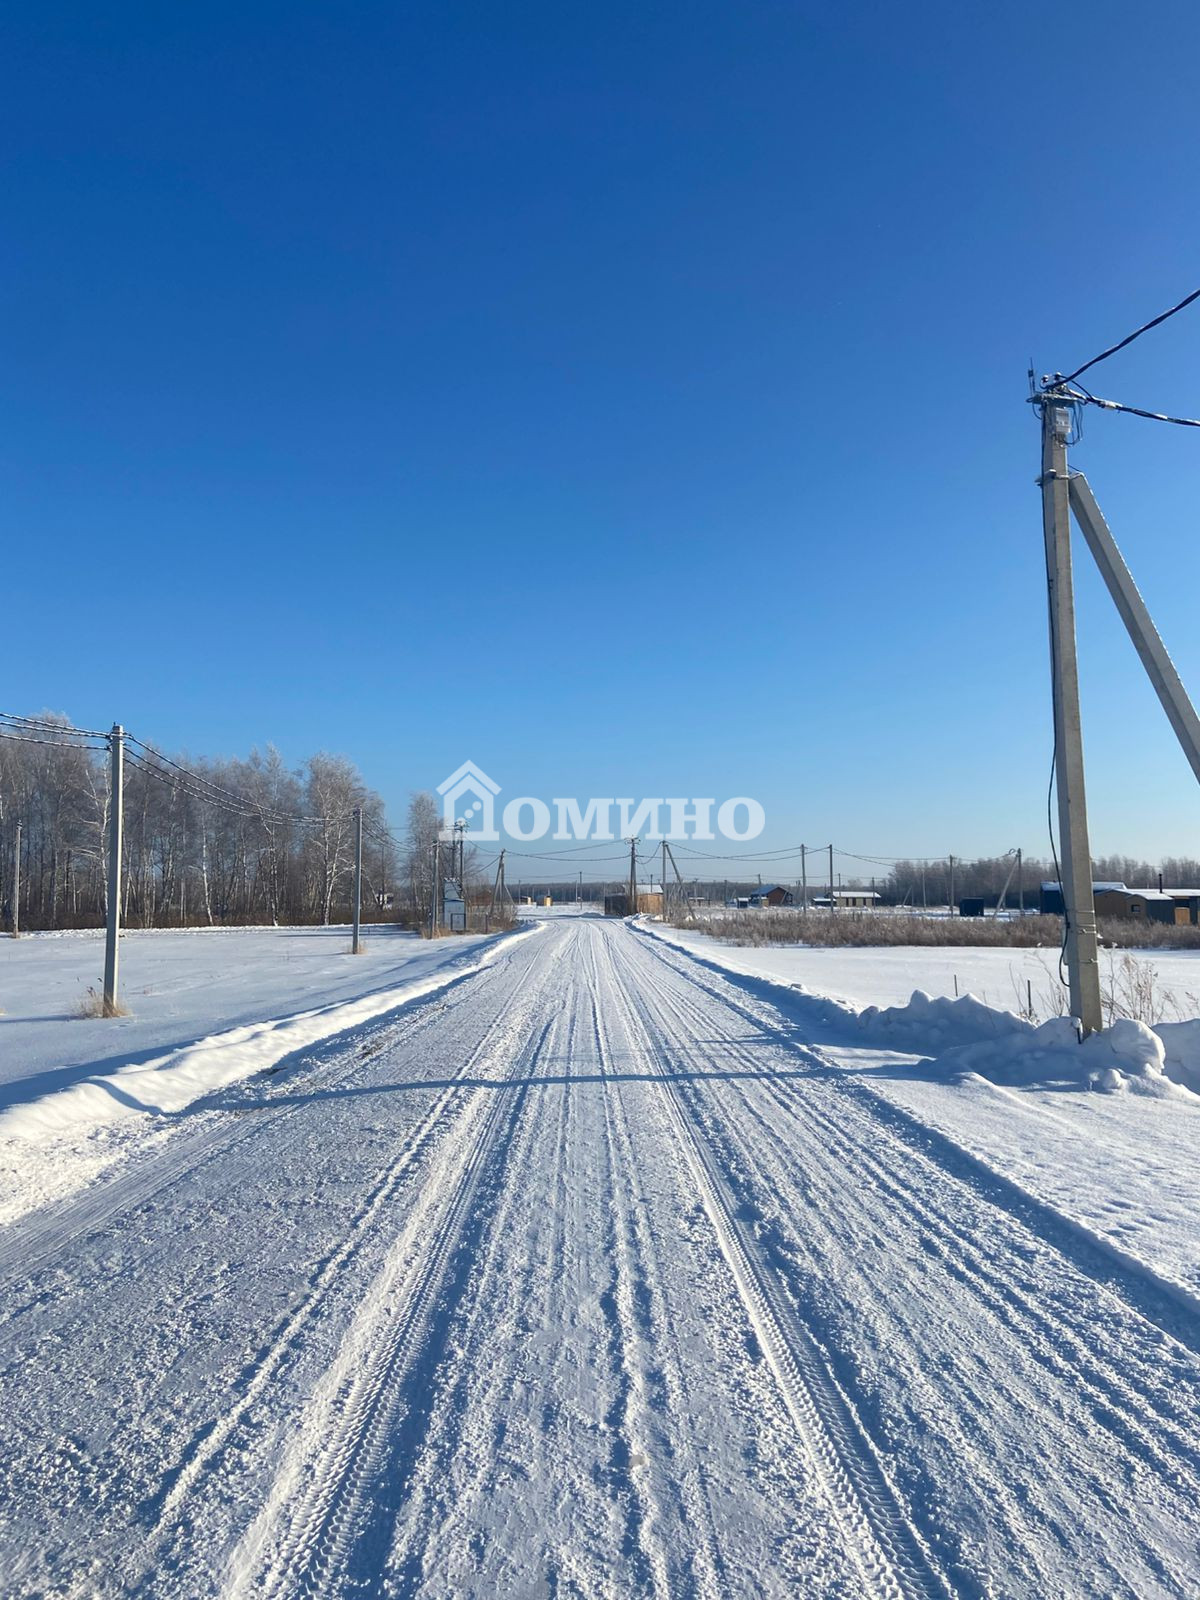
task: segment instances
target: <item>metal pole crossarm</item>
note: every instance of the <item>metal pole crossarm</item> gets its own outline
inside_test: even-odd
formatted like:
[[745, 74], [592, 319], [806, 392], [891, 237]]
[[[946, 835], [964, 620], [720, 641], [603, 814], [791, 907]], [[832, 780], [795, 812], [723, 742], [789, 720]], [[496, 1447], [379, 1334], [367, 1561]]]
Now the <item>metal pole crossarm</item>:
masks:
[[1075, 472], [1068, 480], [1070, 505], [1113, 600], [1197, 780], [1200, 781], [1200, 720], [1084, 475]]

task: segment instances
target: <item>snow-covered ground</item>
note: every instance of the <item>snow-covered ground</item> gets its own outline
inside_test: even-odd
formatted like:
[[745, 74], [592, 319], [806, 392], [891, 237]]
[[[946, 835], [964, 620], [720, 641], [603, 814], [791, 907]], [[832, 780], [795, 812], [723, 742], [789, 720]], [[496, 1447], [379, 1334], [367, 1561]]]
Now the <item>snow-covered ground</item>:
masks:
[[455, 981], [494, 953], [498, 940], [473, 935], [431, 942], [386, 926], [364, 929], [363, 950], [353, 956], [350, 927], [127, 932], [121, 940], [120, 995], [131, 1014], [109, 1019], [76, 1015], [79, 1001], [101, 986], [103, 937], [92, 933], [39, 934], [0, 942], [0, 1222], [78, 1188], [147, 1139], [166, 1135], [166, 1120], [210, 1093]]
[[[1107, 1041], [1094, 1040], [1094, 1058], [1075, 1044], [1064, 1018], [1042, 1025], [1050, 1039], [1039, 1049], [1039, 1032], [1004, 1012], [1019, 1003], [1009, 969], [1021, 979], [1040, 970], [1043, 952], [999, 949], [736, 947], [701, 934], [646, 923], [640, 934], [679, 948], [711, 968], [733, 972], [795, 1016], [807, 1039], [823, 1044], [846, 1069], [867, 1076], [878, 1092], [1062, 1213], [1124, 1259], [1136, 1260], [1200, 1301], [1200, 1096], [1185, 1085], [1200, 1086], [1196, 1022], [1161, 1025], [1164, 1064], [1182, 1083], [1139, 1072], [1149, 1031], [1123, 1023], [1126, 1059], [1111, 1055]], [[1200, 984], [1200, 952], [1148, 952], [1141, 955], [1181, 997]]]
[[[321, 1013], [318, 1038], [172, 1111], [135, 1110], [83, 1140], [121, 1138], [97, 1181], [0, 1229], [0, 1372], [7, 1412], [0, 1466], [0, 1590], [6, 1597], [371, 1595], [476, 1600], [532, 1595], [594, 1600], [811, 1596], [813, 1600], [1195, 1596], [1200, 1587], [1200, 1098], [1164, 1074], [1159, 1043], [1135, 1026], [1082, 1052], [1059, 1021], [1041, 1033], [972, 998], [909, 1002], [897, 969], [870, 985], [865, 951], [836, 952], [847, 979], [761, 969], [783, 953], [681, 943], [670, 931], [563, 914], [479, 950], [451, 940], [413, 955], [460, 965], [419, 975], [411, 965], [344, 977], [335, 955], [314, 959], [312, 989], [288, 991], [294, 1021]], [[189, 1013], [147, 1047], [172, 1059], [204, 1029], [247, 1030], [287, 1011], [265, 968], [242, 1010]], [[28, 1181], [65, 1152], [46, 1114], [10, 1137]], [[61, 1042], [78, 1024], [45, 1004]]]
[[[1025, 1008], [1031, 986], [1035, 1014], [1043, 1019], [1061, 1007], [1057, 948], [890, 947], [736, 946], [690, 930], [661, 930], [682, 947], [718, 958], [732, 970], [798, 985], [856, 1007], [904, 1005], [916, 989], [937, 998], [972, 993], [991, 1007], [1007, 1011]], [[1200, 1016], [1200, 950], [1102, 951], [1101, 976], [1105, 985], [1120, 984], [1122, 959], [1128, 954], [1155, 971], [1169, 1017]]]

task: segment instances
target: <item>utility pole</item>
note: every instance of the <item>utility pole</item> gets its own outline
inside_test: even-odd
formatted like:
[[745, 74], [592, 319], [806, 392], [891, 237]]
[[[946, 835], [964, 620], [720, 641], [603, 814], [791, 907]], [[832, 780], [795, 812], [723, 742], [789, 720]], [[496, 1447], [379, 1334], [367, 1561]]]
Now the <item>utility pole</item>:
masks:
[[20, 933], [20, 909], [19, 905], [21, 880], [21, 851], [22, 823], [17, 821], [15, 827], [15, 839], [13, 861], [13, 878], [11, 923], [12, 938], [18, 938]]
[[805, 915], [808, 911], [808, 895], [806, 861], [806, 854], [805, 847], [801, 844], [801, 873], [802, 895], [802, 910]]
[[955, 859], [952, 854], [948, 857], [949, 865], [949, 900], [948, 911], [951, 918], [954, 914], [954, 875]]
[[356, 806], [354, 810], [355, 838], [355, 862], [354, 881], [352, 954], [357, 955], [361, 954], [361, 909], [363, 830], [363, 815], [361, 806]]
[[834, 889], [834, 848], [831, 843], [828, 848], [829, 864], [829, 906], [831, 914], [835, 910]]
[[1023, 919], [1025, 913], [1023, 871], [1023, 856], [1022, 849], [1018, 846], [1017, 853], [1017, 871], [1019, 906], [1020, 912]]
[[103, 1014], [110, 1017], [117, 1014], [119, 975], [118, 951], [121, 916], [121, 870], [123, 819], [123, 772], [124, 730], [120, 724], [115, 724], [109, 737], [110, 753], [110, 777], [106, 941], [103, 1001]]
[[637, 838], [632, 836], [629, 841], [630, 845], [629, 909], [629, 916], [637, 915], [636, 847]]
[[1054, 721], [1054, 744], [1061, 855], [1061, 872], [1071, 1010], [1085, 1036], [1102, 1028], [1097, 940], [1085, 792], [1070, 535], [1070, 496], [1067, 461], [1067, 444], [1074, 410], [1062, 394], [1050, 389], [1041, 397], [1042, 455], [1041, 485], [1047, 580]]
[[667, 842], [664, 836], [661, 852], [662, 857], [661, 874], [661, 887], [662, 921], [667, 922]]
[[491, 914], [495, 916], [504, 880], [504, 860], [505, 852], [502, 847], [499, 856], [494, 884], [491, 906]]
[[438, 925], [438, 903], [440, 860], [440, 841], [435, 837], [433, 844], [431, 904], [430, 911], [430, 939], [436, 938]]

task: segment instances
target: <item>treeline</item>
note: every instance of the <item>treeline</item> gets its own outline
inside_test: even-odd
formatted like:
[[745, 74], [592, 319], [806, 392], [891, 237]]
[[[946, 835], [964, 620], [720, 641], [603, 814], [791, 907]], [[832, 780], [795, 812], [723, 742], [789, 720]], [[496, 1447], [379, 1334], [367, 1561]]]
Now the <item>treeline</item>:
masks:
[[[347, 918], [352, 897], [355, 806], [363, 807], [365, 832], [363, 903], [368, 916], [390, 904], [402, 913], [413, 895], [408, 850], [389, 836], [384, 806], [350, 761], [320, 752], [292, 771], [273, 748], [241, 760], [178, 759], [178, 768], [156, 753], [131, 745], [124, 783], [123, 921], [131, 927], [266, 923], [329, 923]], [[16, 835], [20, 823], [20, 923], [25, 930], [99, 926], [105, 917], [109, 773], [108, 756], [66, 734], [56, 735], [59, 719], [47, 718], [35, 737], [0, 736], [0, 901], [6, 925], [12, 912]]]
[[[1058, 882], [1059, 873], [1053, 862], [1027, 856], [1022, 860], [1019, 875], [1012, 855], [962, 861], [945, 859], [937, 861], [898, 861], [873, 885], [886, 902], [917, 907], [949, 904], [953, 872], [953, 900], [979, 896], [992, 903], [1008, 883], [1006, 904], [1016, 907], [1023, 887], [1026, 906], [1036, 906], [1042, 881]], [[1168, 857], [1155, 864], [1119, 855], [1093, 859], [1093, 881], [1121, 881], [1131, 888], [1158, 888], [1160, 873], [1165, 888], [1200, 886], [1200, 860]], [[855, 886], [870, 886], [861, 880]]]

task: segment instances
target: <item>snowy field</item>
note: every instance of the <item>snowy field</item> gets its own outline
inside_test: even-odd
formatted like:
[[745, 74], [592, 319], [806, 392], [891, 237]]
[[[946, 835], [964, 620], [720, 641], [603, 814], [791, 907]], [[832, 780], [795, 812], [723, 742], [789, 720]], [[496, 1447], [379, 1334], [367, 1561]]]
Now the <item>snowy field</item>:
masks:
[[568, 1597], [591, 1600], [812, 1596], [816, 1600], [1191, 1598], [1200, 1592], [1200, 1107], [1159, 1037], [1133, 1023], [1080, 1049], [1061, 1020], [1036, 1029], [1005, 1013], [1004, 951], [740, 951], [657, 927], [560, 913], [497, 940], [429, 944], [382, 932], [356, 961], [344, 932], [133, 935], [124, 949], [132, 1021], [83, 1023], [69, 1017], [99, 943], [73, 938], [22, 942], [1, 966], [6, 1111], [0, 1118], [10, 1220], [0, 1231], [0, 1362], [8, 1424], [0, 1462], [0, 1590], [6, 1597], [211, 1596]]
[[[798, 985], [856, 1007], [905, 1005], [916, 989], [937, 998], [972, 993], [993, 1009], [1021, 1009], [1027, 1004], [1027, 982], [1032, 988], [1034, 1010], [1041, 1019], [1052, 1014], [1059, 1004], [1058, 949], [970, 947], [821, 947], [785, 946], [739, 947], [690, 930], [671, 929], [666, 932], [679, 946], [717, 957], [732, 970]], [[1200, 1017], [1200, 951], [1106, 951], [1101, 954], [1102, 982], [1119, 982], [1121, 958], [1127, 953], [1155, 970], [1160, 988], [1168, 993], [1167, 1010]]]
[[129, 1144], [162, 1133], [161, 1121], [205, 1095], [448, 982], [475, 963], [488, 941], [477, 935], [431, 942], [383, 925], [363, 929], [363, 952], [353, 957], [348, 927], [129, 931], [121, 939], [120, 994], [131, 1015], [108, 1019], [75, 1015], [81, 1000], [102, 987], [104, 935], [90, 932], [40, 934], [0, 941], [0, 1222], [80, 1185], [126, 1153]]

